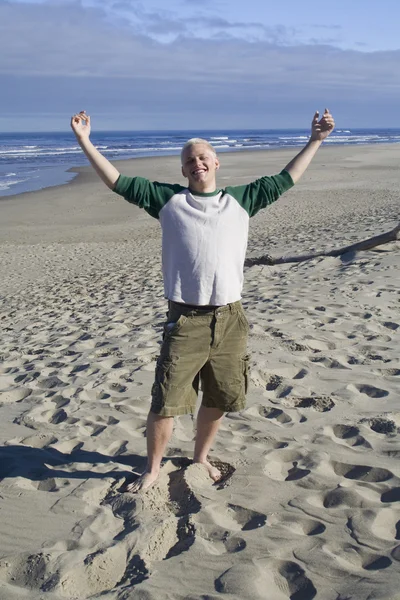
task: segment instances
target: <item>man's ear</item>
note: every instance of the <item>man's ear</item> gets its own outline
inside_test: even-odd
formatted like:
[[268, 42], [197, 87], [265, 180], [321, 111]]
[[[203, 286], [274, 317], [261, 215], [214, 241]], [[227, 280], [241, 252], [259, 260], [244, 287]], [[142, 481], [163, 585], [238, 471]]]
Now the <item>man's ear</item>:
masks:
[[183, 165], [181, 166], [181, 170], [183, 177], [187, 178], [186, 177], [186, 174], [185, 174]]
[[218, 170], [220, 166], [220, 163], [217, 157], [215, 162], [216, 166], [216, 170]]

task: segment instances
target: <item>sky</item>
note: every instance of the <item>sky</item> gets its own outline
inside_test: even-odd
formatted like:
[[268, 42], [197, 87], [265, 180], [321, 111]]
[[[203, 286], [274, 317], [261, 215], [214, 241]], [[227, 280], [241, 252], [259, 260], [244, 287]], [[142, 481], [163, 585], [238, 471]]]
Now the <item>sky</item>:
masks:
[[328, 107], [334, 115], [338, 127], [400, 127], [395, 117], [400, 103], [400, 2], [396, 0], [336, 0], [332, 4], [307, 0], [111, 0], [0, 0], [0, 132], [68, 130], [71, 115], [84, 109], [91, 115], [93, 130], [307, 128], [314, 112]]

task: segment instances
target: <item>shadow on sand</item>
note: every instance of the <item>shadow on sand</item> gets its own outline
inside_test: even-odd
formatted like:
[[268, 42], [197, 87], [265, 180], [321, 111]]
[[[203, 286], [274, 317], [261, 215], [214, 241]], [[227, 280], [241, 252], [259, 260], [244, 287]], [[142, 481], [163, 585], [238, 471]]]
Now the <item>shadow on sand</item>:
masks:
[[[83, 450], [79, 448], [68, 454], [59, 451], [53, 448], [37, 448], [21, 445], [0, 446], [0, 479], [22, 477], [34, 481], [40, 481], [50, 478], [77, 478], [81, 479], [90, 478], [97, 479], [113, 477], [117, 479], [125, 478], [134, 479], [134, 471], [142, 472], [146, 464], [146, 458], [133, 454], [109, 456], [100, 453]], [[114, 467], [106, 472], [97, 472], [91, 469], [90, 465], [95, 466], [108, 463]], [[130, 470], [120, 470], [121, 465], [127, 466]], [[67, 470], [72, 465], [77, 465], [76, 470]], [[78, 463], [85, 465], [85, 469], [79, 469]]]

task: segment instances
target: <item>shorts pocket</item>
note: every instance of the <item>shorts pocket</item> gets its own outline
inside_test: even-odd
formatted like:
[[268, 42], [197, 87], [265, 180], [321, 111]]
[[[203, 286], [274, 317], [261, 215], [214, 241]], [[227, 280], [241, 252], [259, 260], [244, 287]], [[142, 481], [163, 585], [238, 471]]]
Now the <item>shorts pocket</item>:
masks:
[[187, 320], [187, 317], [184, 315], [180, 315], [178, 319], [175, 321], [168, 321], [164, 323], [163, 335], [163, 339], [167, 338], [165, 337], [170, 337], [177, 333], [180, 330]]
[[238, 315], [239, 321], [242, 326], [246, 332], [248, 332], [250, 328], [250, 326], [246, 316], [243, 310], [239, 310]]
[[172, 364], [173, 364], [171, 360], [163, 360], [160, 356], [157, 360], [157, 363], [155, 373], [155, 379], [152, 388], [151, 392], [152, 398], [152, 405], [162, 408], [164, 406], [165, 400], [166, 389], [168, 385], [169, 374], [171, 370]]
[[244, 389], [245, 395], [248, 391], [250, 382], [250, 356], [251, 355], [247, 354], [242, 357], [242, 365], [244, 381]]

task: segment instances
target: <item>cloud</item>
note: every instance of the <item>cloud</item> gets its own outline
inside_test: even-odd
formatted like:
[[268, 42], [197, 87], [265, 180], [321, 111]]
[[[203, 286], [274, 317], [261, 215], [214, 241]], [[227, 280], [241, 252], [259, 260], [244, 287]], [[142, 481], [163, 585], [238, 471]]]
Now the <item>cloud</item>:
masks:
[[[13, 3], [0, 0], [0, 111], [3, 115], [53, 113], [69, 113], [86, 108], [111, 119], [115, 110], [119, 115], [131, 115], [131, 126], [175, 127], [194, 118], [205, 126], [229, 121], [232, 126], [245, 116], [248, 123], [259, 123], [267, 112], [291, 110], [296, 115], [311, 105], [312, 110], [328, 105], [346, 107], [356, 116], [358, 102], [364, 115], [366, 102], [371, 106], [394, 105], [400, 100], [400, 51], [366, 53], [342, 50], [327, 44], [301, 44], [289, 41], [296, 36], [296, 32], [284, 27], [264, 31], [266, 39], [247, 40], [236, 37], [236, 29], [243, 24], [210, 17], [199, 17], [198, 26], [214, 31], [215, 37], [205, 40], [188, 33], [188, 25], [183, 19], [175, 22], [163, 14], [152, 20], [151, 28], [144, 25], [143, 15], [148, 15], [138, 1], [122, 2], [103, 1], [102, 6], [112, 7], [118, 4], [121, 10], [136, 10], [140, 24], [135, 28], [122, 27], [117, 20], [111, 21], [103, 9], [76, 1], [52, 3]], [[149, 34], [164, 27], [175, 36], [172, 41], [161, 43]], [[249, 30], [256, 29], [257, 23], [248, 23]]]
[[[400, 84], [399, 51], [368, 53], [340, 50], [328, 45], [282, 45], [275, 40], [250, 42], [235, 38], [204, 40], [187, 36], [183, 30], [173, 42], [163, 44], [142, 33], [136, 33], [107, 22], [102, 11], [96, 8], [82, 8], [76, 1], [73, 11], [65, 2], [51, 5], [13, 4], [2, 2], [0, 6], [0, 73], [34, 75], [147, 79], [207, 82], [226, 81], [245, 84], [263, 79], [277, 86], [292, 83], [305, 84], [309, 86], [352, 86], [373, 89], [376, 84], [383, 85], [390, 91]], [[216, 28], [227, 28], [229, 23], [223, 19], [216, 21]], [[279, 38], [288, 37], [291, 33], [284, 28], [275, 35]], [[162, 26], [161, 17], [153, 25], [154, 29]]]

